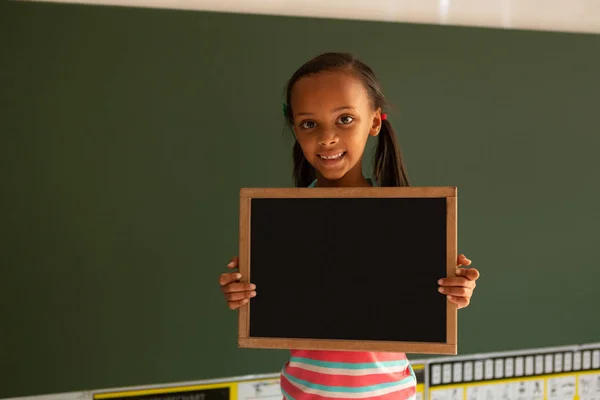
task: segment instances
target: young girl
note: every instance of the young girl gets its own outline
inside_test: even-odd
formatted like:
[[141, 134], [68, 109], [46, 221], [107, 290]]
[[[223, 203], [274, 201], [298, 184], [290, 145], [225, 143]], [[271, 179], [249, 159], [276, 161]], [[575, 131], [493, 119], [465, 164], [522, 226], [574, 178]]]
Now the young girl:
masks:
[[[368, 66], [348, 54], [328, 53], [314, 58], [299, 68], [288, 82], [284, 115], [295, 136], [296, 141], [293, 149], [294, 173], [296, 187], [339, 187], [410, 186], [393, 128], [382, 111], [385, 101], [378, 79]], [[288, 400], [355, 399], [402, 400], [415, 398], [416, 379], [404, 353], [292, 350], [290, 359], [283, 368], [281, 375], [282, 394]], [[457, 277], [439, 279], [440, 292], [461, 309], [469, 304], [479, 273], [475, 268], [457, 268]], [[255, 285], [239, 282], [241, 275], [235, 272], [220, 275], [220, 285], [230, 308], [234, 310], [247, 303], [257, 293]], [[373, 175], [369, 178], [364, 177], [362, 171], [363, 152], [369, 136], [378, 136]], [[457, 261], [457, 267], [470, 265], [471, 261], [461, 254]], [[228, 268], [238, 268], [237, 256], [229, 263]]]

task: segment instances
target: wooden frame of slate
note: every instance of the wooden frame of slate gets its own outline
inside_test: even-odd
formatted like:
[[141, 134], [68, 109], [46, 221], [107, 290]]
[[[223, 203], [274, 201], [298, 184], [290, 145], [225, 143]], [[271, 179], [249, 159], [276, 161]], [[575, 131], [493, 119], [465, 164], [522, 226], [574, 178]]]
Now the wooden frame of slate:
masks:
[[249, 348], [404, 352], [430, 354], [457, 354], [457, 307], [438, 291], [437, 279], [455, 275], [457, 256], [457, 187], [373, 187], [369, 188], [342, 188], [240, 189], [239, 267], [243, 282], [256, 284], [257, 296], [239, 309], [238, 347]]

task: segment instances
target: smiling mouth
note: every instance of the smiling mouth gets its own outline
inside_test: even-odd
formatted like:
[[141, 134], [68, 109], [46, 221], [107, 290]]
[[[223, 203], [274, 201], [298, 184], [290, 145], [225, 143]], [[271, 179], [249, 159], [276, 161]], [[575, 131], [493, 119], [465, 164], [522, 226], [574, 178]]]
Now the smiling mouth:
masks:
[[340, 152], [335, 154], [325, 155], [318, 154], [318, 156], [321, 160], [330, 161], [337, 160], [343, 157], [346, 153], [345, 150], [344, 152]]

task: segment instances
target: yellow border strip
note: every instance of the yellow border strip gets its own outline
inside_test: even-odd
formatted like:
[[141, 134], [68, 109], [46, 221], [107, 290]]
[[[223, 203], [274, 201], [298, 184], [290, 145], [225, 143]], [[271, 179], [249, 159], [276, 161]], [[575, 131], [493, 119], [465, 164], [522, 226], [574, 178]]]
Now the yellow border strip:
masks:
[[[419, 372], [423, 371], [424, 372], [427, 366], [423, 363], [412, 364], [411, 362], [411, 366], [414, 372]], [[420, 393], [424, 395], [425, 395], [425, 383], [423, 379], [423, 382], [421, 382], [417, 381], [416, 388], [416, 393]]]
[[229, 382], [226, 383], [187, 386], [173, 387], [167, 387], [152, 389], [146, 389], [125, 391], [97, 393], [93, 395], [93, 399], [96, 400], [109, 399], [123, 397], [137, 397], [156, 394], [161, 394], [181, 392], [187, 392], [204, 389], [212, 389], [229, 388], [230, 400], [237, 400], [237, 386], [233, 383]]
[[238, 386], [239, 382], [236, 382], [231, 384], [229, 392], [230, 396], [229, 395], [229, 400], [238, 400]]

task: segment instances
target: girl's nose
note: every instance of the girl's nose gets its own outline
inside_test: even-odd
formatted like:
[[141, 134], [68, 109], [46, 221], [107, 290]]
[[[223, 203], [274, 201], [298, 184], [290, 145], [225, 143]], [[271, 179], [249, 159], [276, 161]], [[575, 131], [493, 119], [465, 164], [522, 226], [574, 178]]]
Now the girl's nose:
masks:
[[324, 130], [320, 136], [319, 139], [319, 145], [324, 146], [328, 146], [336, 144], [338, 142], [338, 138], [336, 134], [333, 131], [329, 130]]

